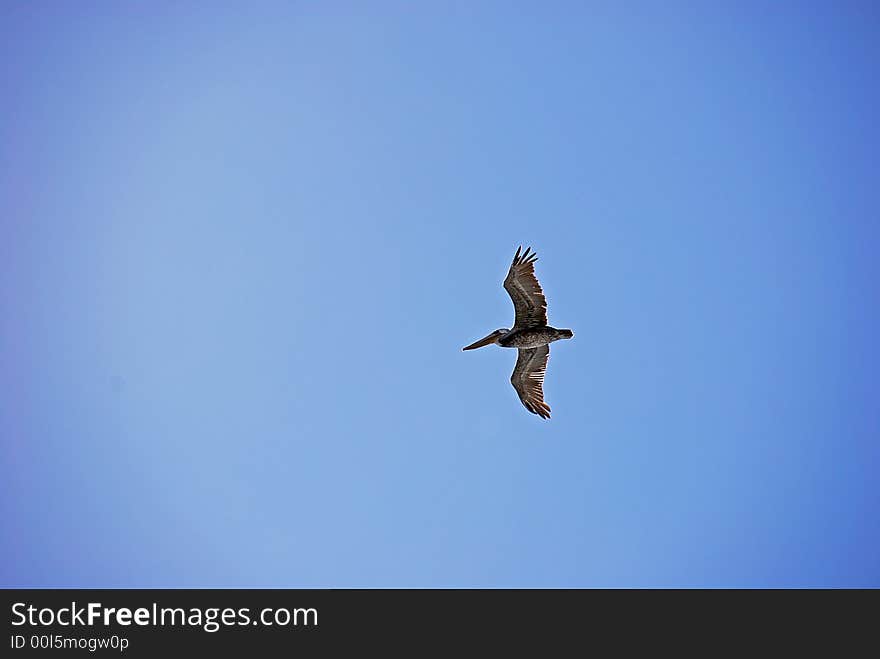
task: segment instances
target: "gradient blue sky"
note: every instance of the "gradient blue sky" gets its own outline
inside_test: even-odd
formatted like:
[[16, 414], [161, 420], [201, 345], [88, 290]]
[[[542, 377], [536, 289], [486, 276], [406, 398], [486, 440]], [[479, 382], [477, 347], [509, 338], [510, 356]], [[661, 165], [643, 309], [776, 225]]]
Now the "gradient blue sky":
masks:
[[[0, 493], [0, 584], [7, 586], [732, 586], [880, 586], [880, 396], [878, 392], [880, 317], [880, 11], [875, 3], [469, 3], [174, 3], [6, 1], [0, 4]], [[516, 353], [494, 347], [463, 354], [460, 347], [513, 319], [501, 281], [518, 244], [534, 246], [552, 325], [574, 328], [576, 339], [553, 346], [545, 390], [554, 418], [545, 422], [522, 409], [508, 380]]]

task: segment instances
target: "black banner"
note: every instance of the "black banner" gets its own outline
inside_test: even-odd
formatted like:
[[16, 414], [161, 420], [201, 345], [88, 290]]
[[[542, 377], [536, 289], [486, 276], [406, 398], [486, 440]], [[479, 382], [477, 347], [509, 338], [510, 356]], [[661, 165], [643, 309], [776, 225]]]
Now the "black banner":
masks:
[[[75, 652], [105, 655], [155, 656], [227, 651], [237, 655], [267, 652], [399, 646], [421, 653], [434, 646], [457, 647], [478, 640], [497, 649], [535, 640], [547, 646], [611, 641], [619, 649], [649, 640], [677, 644], [713, 630], [732, 640], [754, 632], [780, 634], [790, 625], [799, 638], [829, 624], [858, 593], [831, 592], [821, 595], [799, 591], [691, 591], [481, 590], [58, 590], [4, 590], [2, 599], [7, 633], [3, 655], [13, 657], [39, 653], [60, 656]], [[854, 616], [848, 613], [844, 623], [850, 633], [869, 628], [877, 603], [876, 590]]]

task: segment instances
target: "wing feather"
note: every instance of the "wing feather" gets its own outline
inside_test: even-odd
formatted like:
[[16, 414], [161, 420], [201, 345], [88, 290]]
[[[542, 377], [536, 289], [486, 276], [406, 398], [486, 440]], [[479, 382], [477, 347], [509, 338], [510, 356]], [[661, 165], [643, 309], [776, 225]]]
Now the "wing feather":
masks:
[[522, 403], [527, 410], [543, 418], [550, 418], [550, 407], [544, 402], [543, 383], [549, 356], [549, 344], [535, 348], [519, 349], [517, 362], [511, 377], [511, 383], [517, 392]]
[[546, 300], [542, 289], [535, 275], [534, 266], [537, 256], [528, 248], [523, 253], [520, 246], [517, 250], [503, 285], [512, 299], [515, 310], [515, 319], [514, 328], [542, 327], [547, 325]]

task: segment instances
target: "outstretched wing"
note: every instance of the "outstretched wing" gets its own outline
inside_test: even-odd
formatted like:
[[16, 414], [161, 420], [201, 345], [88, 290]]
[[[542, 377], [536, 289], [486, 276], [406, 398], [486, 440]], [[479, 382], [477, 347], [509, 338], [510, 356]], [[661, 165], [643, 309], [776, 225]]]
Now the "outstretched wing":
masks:
[[538, 257], [528, 248], [521, 255], [521, 246], [517, 250], [503, 285], [512, 299], [515, 309], [515, 317], [514, 328], [540, 327], [547, 325], [546, 300], [543, 292], [534, 272], [534, 263]]
[[543, 400], [543, 384], [549, 353], [549, 344], [535, 348], [525, 349], [519, 348], [517, 362], [511, 377], [511, 383], [517, 392], [522, 403], [527, 410], [544, 418], [550, 418], [550, 408]]

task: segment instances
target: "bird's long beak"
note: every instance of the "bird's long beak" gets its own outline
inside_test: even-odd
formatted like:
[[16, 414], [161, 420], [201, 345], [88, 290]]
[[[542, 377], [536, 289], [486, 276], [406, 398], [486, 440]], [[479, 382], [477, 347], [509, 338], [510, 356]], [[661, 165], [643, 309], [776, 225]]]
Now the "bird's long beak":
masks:
[[496, 339], [496, 333], [494, 332], [481, 339], [463, 348], [462, 350], [470, 350], [482, 347], [494, 343]]

